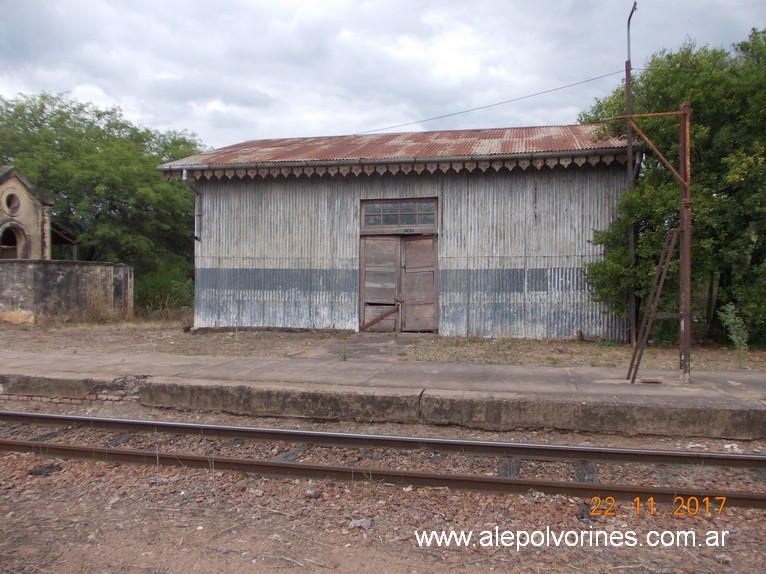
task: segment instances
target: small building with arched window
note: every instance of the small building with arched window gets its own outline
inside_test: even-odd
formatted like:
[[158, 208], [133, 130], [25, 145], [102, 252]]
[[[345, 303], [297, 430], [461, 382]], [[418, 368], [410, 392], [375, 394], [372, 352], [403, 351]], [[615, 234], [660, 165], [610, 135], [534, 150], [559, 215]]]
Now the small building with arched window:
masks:
[[16, 167], [2, 166], [0, 170], [0, 259], [51, 259], [51, 228], [50, 213], [54, 201], [37, 193], [33, 186]]

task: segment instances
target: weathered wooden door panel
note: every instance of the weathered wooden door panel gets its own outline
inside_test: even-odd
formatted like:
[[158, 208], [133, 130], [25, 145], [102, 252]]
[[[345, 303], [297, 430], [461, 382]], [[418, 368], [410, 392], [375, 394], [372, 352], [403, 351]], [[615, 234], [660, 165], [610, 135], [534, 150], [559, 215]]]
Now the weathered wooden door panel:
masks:
[[361, 239], [361, 325], [368, 325], [376, 318], [388, 313], [399, 306], [398, 311], [369, 326], [365, 330], [381, 332], [408, 331], [434, 331], [438, 329], [436, 275], [436, 236], [369, 236]]
[[[396, 237], [381, 236], [383, 237], [365, 237], [362, 242], [361, 256], [362, 260], [362, 289], [361, 324], [365, 325], [381, 315], [388, 312], [397, 303], [400, 250], [400, 239]], [[398, 313], [395, 313], [373, 325], [367, 330], [381, 332], [395, 332], [398, 327]]]
[[436, 272], [436, 236], [403, 237], [404, 253], [401, 280], [400, 300], [402, 301], [401, 320], [401, 331], [435, 331], [437, 327], [437, 315], [436, 311], [437, 297]]
[[397, 286], [399, 251], [399, 239], [395, 237], [366, 237], [363, 243], [363, 300], [367, 303], [394, 304], [397, 294]]
[[398, 311], [369, 326], [364, 330], [380, 332], [409, 331], [436, 331], [438, 327], [436, 276], [436, 236], [381, 236], [363, 237], [361, 247], [362, 268], [361, 293], [361, 324], [366, 325], [398, 306]]
[[388, 333], [397, 331], [398, 313], [394, 313], [378, 321], [373, 321], [377, 318], [385, 314], [394, 309], [394, 305], [379, 305], [366, 303], [364, 306], [364, 324], [373, 323], [364, 331], [375, 332], [384, 332]]

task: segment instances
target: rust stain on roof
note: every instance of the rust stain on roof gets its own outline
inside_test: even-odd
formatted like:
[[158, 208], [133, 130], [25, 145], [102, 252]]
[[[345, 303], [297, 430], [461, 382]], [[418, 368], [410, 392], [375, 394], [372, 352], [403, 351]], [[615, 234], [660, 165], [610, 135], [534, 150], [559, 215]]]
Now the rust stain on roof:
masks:
[[623, 138], [601, 138], [597, 136], [597, 125], [567, 125], [559, 126], [439, 131], [386, 134], [376, 134], [253, 140], [202, 153], [162, 165], [160, 169], [168, 171], [190, 168], [250, 166], [285, 163], [363, 163], [367, 161], [436, 161], [449, 158], [463, 158], [550, 153], [583, 153], [589, 150], [622, 149], [626, 146]]

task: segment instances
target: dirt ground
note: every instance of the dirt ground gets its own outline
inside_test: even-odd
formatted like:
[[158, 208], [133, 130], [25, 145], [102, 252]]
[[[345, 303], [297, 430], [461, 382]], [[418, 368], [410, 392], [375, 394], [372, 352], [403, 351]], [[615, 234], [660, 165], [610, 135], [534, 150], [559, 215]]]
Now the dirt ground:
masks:
[[[0, 324], [0, 348], [29, 351], [64, 350], [108, 353], [117, 351], [133, 353], [154, 352], [187, 355], [208, 355], [246, 357], [291, 357], [334, 358], [339, 360], [372, 359], [398, 361], [466, 362], [539, 366], [628, 368], [632, 353], [630, 346], [609, 342], [595, 342], [564, 340], [493, 339], [476, 337], [446, 337], [430, 334], [397, 334], [298, 332], [252, 330], [204, 332], [191, 333], [178, 323], [162, 322], [131, 322], [108, 324], [14, 325]], [[766, 370], [766, 349], [754, 349], [744, 353], [720, 347], [697, 346], [692, 349], [692, 368], [696, 370]], [[678, 365], [678, 349], [671, 347], [649, 347], [644, 355], [641, 369], [676, 369]]]

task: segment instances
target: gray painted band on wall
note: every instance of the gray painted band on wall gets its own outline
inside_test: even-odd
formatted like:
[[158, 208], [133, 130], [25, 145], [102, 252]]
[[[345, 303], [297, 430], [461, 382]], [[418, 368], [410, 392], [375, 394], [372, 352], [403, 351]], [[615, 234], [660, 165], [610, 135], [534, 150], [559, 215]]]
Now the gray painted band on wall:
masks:
[[[270, 291], [284, 291], [295, 290], [309, 292], [316, 290], [342, 292], [356, 292], [358, 288], [358, 271], [350, 269], [294, 269], [198, 268], [196, 279], [198, 289], [224, 289]], [[532, 269], [487, 269], [441, 270], [439, 276], [441, 292], [467, 293], [473, 291], [488, 293], [559, 292], [585, 291], [584, 271], [579, 268], [536, 268]]]
[[[572, 336], [577, 330], [613, 339], [624, 339], [624, 321], [605, 313], [600, 305], [589, 301], [582, 268], [536, 268], [532, 269], [496, 269], [440, 270], [439, 332], [446, 335], [506, 336], [536, 338], [556, 338]], [[258, 326], [286, 328], [358, 329], [358, 271], [354, 269], [232, 269], [198, 268], [195, 304], [195, 325], [202, 327], [233, 326]]]
[[274, 268], [263, 269], [233, 268], [197, 268], [196, 273], [196, 281], [198, 289], [223, 289], [269, 291], [286, 291], [296, 290], [308, 293], [315, 291], [356, 292], [358, 284], [358, 271], [351, 269], [320, 269], [310, 268], [296, 269]]
[[539, 268], [525, 269], [512, 268], [508, 269], [484, 269], [440, 270], [440, 292], [467, 293], [471, 292], [494, 293], [555, 292], [580, 292], [586, 289], [583, 268]]

